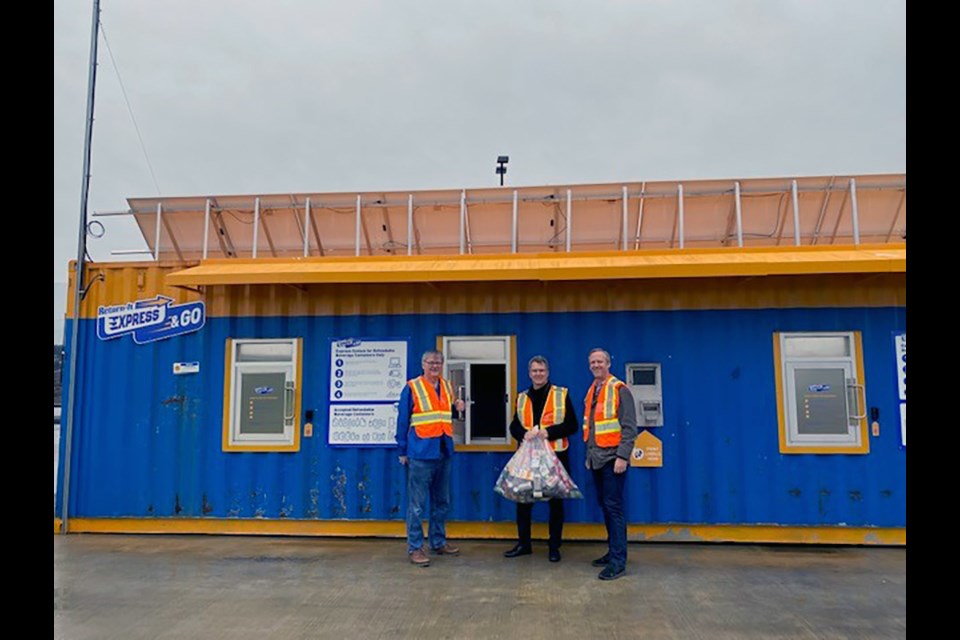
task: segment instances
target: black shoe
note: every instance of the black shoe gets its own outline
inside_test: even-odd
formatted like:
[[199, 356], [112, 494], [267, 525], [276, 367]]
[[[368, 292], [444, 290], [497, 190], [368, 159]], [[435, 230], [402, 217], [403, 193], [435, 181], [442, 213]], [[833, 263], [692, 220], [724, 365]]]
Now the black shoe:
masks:
[[600, 558], [596, 559], [591, 562], [591, 565], [595, 567], [604, 567], [608, 565], [609, 561], [609, 554], [605, 554]]
[[507, 551], [503, 553], [503, 556], [507, 558], [512, 558], [525, 555], [529, 555], [533, 552], [530, 546], [526, 546], [518, 543], [514, 547]]
[[613, 580], [625, 575], [625, 568], [616, 568], [612, 565], [608, 565], [599, 573], [598, 578], [601, 580]]
[[561, 555], [558, 549], [550, 549], [548, 557], [550, 562], [559, 562], [561, 559]]

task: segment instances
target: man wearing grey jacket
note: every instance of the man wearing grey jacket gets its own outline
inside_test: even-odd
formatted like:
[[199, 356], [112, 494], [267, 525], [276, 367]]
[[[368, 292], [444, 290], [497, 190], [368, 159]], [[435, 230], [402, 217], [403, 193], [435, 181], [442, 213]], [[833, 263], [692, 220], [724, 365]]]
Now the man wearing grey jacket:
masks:
[[626, 384], [610, 374], [611, 356], [605, 349], [595, 348], [588, 355], [588, 364], [594, 379], [586, 395], [583, 431], [586, 448], [586, 468], [592, 471], [597, 490], [597, 497], [603, 512], [608, 538], [608, 553], [592, 562], [593, 566], [604, 567], [597, 577], [602, 580], [615, 580], [625, 574], [627, 554], [627, 529], [625, 507], [625, 491], [627, 472], [637, 432], [636, 411], [632, 394]]

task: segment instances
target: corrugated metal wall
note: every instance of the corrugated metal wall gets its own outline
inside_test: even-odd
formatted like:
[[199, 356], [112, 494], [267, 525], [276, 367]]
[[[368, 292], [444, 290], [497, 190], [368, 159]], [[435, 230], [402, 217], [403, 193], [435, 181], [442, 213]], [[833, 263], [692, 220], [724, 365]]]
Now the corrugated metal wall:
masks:
[[[634, 523], [756, 524], [906, 527], [905, 451], [900, 445], [893, 332], [905, 330], [904, 279], [883, 276], [880, 297], [901, 302], [885, 306], [671, 310], [497, 312], [503, 301], [491, 294], [486, 311], [358, 315], [350, 302], [351, 313], [258, 317], [210, 317], [201, 332], [146, 345], [136, 345], [127, 337], [105, 342], [96, 339], [94, 320], [82, 320], [82, 389], [75, 427], [70, 517], [208, 517], [402, 520], [405, 509], [404, 474], [392, 449], [330, 448], [326, 443], [327, 396], [329, 387], [329, 339], [345, 337], [410, 337], [413, 366], [420, 351], [433, 346], [437, 335], [517, 335], [518, 380], [526, 383], [525, 362], [538, 352], [550, 358], [552, 380], [570, 387], [579, 413], [591, 377], [585, 362], [590, 347], [603, 346], [614, 356], [613, 373], [622, 377], [626, 361], [662, 362], [665, 426], [652, 431], [663, 441], [663, 468], [629, 470], [628, 517]], [[862, 331], [868, 406], [880, 408], [881, 434], [870, 438], [870, 455], [783, 455], [779, 454], [772, 340], [775, 331], [850, 331]], [[224, 343], [227, 338], [303, 337], [303, 408], [316, 411], [314, 437], [303, 439], [299, 453], [223, 453], [221, 449]], [[515, 506], [493, 493], [493, 484], [510, 453], [457, 453], [454, 467], [452, 520], [513, 522]], [[602, 522], [591, 483], [582, 467], [583, 443], [573, 439], [574, 480], [583, 488], [587, 499], [567, 502], [567, 522]], [[210, 310], [245, 307], [243, 286], [207, 295]], [[199, 375], [173, 376], [170, 365], [178, 361], [201, 361]], [[322, 305], [338, 307], [349, 299], [344, 288]], [[646, 282], [633, 285], [624, 295], [641, 300]], [[284, 288], [260, 289], [258, 307]], [[679, 281], [672, 284], [678, 298], [691, 298]], [[842, 300], [824, 276], [826, 297]], [[545, 505], [536, 505], [535, 518], [545, 516]], [[590, 283], [583, 283], [583, 298], [590, 298]], [[790, 291], [771, 292], [790, 301]], [[603, 283], [604, 297], [616, 293]]]
[[[853, 273], [752, 277], [676, 278], [633, 280], [522, 282], [441, 282], [373, 284], [256, 285], [206, 286], [204, 296], [184, 288], [164, 286], [164, 275], [183, 269], [184, 265], [145, 263], [119, 264], [96, 264], [88, 267], [87, 281], [92, 283], [81, 309], [81, 318], [96, 318], [98, 306], [120, 304], [161, 294], [180, 304], [203, 299], [210, 317], [327, 316], [417, 314], [658, 310], [841, 307], [906, 307], [906, 281], [904, 273]], [[73, 316], [73, 294], [67, 296], [67, 316]], [[72, 268], [67, 291], [72, 291]]]

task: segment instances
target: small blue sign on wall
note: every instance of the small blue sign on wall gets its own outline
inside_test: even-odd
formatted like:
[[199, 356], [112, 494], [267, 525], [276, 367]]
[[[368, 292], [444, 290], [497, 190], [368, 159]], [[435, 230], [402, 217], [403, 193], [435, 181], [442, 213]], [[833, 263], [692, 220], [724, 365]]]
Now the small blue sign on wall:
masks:
[[182, 375], [199, 373], [200, 367], [199, 361], [194, 361], [192, 362], [175, 362], [173, 365], [173, 371], [174, 375]]

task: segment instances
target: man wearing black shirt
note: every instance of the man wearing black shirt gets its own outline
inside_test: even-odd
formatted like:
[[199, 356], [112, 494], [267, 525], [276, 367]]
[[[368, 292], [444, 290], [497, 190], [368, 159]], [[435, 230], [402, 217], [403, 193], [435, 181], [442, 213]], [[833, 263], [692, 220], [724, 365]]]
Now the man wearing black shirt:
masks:
[[[578, 425], [574, 408], [567, 389], [549, 383], [549, 364], [545, 357], [538, 355], [529, 360], [528, 371], [532, 384], [527, 390], [518, 393], [516, 411], [510, 426], [511, 435], [519, 442], [539, 437], [548, 441], [548, 446], [552, 446], [565, 469], [569, 472], [568, 438], [577, 431]], [[532, 503], [517, 503], [518, 543], [502, 555], [512, 558], [532, 553], [531, 530]], [[563, 499], [550, 499], [549, 504], [549, 561], [558, 562], [561, 558], [559, 549], [562, 541], [562, 532], [564, 517]]]

